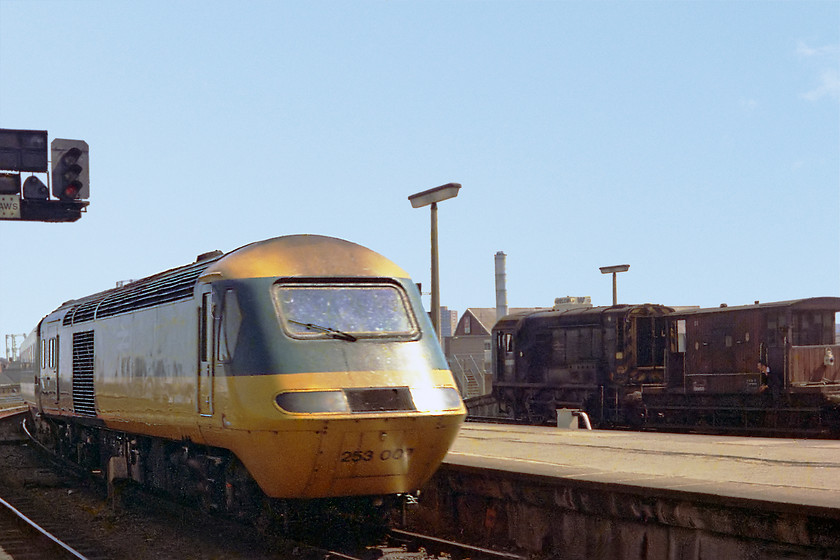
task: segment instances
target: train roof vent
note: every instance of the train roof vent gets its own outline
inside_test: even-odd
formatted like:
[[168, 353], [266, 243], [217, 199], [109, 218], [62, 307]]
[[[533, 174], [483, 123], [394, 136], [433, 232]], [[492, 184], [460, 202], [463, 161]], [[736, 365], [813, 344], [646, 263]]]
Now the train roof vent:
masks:
[[75, 305], [67, 311], [63, 318], [62, 325], [64, 326], [68, 326], [72, 324], [74, 313], [78, 309], [79, 305]]
[[161, 273], [91, 297], [72, 307], [64, 317], [63, 324], [67, 326], [151, 307], [190, 298], [198, 277], [217, 257], [209, 257], [202, 261]]
[[73, 313], [73, 324], [93, 320], [97, 306], [102, 299], [95, 299], [93, 300], [89, 300], [74, 308]]
[[213, 258], [209, 258], [203, 261], [132, 283], [124, 288], [109, 295], [100, 305], [95, 318], [102, 318], [189, 298], [193, 296], [193, 290], [198, 277], [211, 262]]

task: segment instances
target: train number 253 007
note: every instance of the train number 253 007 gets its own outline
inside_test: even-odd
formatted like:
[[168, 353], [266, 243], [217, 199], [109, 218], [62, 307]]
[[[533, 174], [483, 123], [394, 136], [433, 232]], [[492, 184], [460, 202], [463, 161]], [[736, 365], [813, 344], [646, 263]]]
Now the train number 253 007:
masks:
[[340, 461], [346, 463], [350, 463], [367, 462], [377, 460], [383, 461], [396, 460], [401, 460], [410, 457], [414, 450], [413, 448], [396, 448], [394, 449], [385, 449], [377, 453], [372, 450], [343, 451], [340, 456]]

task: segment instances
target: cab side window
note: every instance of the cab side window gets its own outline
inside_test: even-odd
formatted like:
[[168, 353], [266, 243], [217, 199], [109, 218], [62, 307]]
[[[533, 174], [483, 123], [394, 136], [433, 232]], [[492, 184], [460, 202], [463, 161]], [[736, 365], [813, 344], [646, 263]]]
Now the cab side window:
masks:
[[232, 289], [227, 289], [224, 295], [222, 305], [222, 311], [220, 319], [218, 354], [218, 360], [224, 362], [230, 361], [234, 358], [236, 344], [242, 320], [242, 316], [237, 296], [236, 291]]

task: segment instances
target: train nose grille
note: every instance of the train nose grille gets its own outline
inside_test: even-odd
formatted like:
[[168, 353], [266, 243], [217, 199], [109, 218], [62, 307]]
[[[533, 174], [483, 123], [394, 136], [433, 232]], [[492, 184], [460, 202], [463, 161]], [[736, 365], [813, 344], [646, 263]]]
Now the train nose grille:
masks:
[[351, 412], [359, 412], [400, 411], [411, 411], [416, 410], [410, 390], [406, 387], [388, 388], [344, 389]]

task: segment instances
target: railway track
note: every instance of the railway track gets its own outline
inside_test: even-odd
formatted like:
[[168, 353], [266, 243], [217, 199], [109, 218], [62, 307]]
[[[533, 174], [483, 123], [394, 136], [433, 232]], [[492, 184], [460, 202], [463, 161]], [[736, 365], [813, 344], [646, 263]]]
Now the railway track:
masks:
[[0, 497], [0, 548], [6, 556], [16, 560], [21, 559], [32, 559], [51, 558], [57, 560], [71, 559], [78, 560], [87, 560], [95, 557], [87, 557], [67, 544], [24, 514], [5, 500]]
[[406, 541], [406, 545], [415, 548], [421, 547], [427, 550], [435, 550], [444, 558], [480, 560], [524, 560], [528, 557], [506, 552], [494, 550], [418, 533], [392, 528], [389, 532], [395, 541], [401, 539]]
[[59, 497], [68, 497], [77, 492], [80, 485], [79, 479], [67, 476], [47, 467], [26, 443], [20, 438], [8, 437], [11, 432], [8, 424], [19, 423], [22, 415], [18, 414], [0, 415], [1, 432], [7, 437], [0, 440], [0, 546], [7, 556], [0, 554], [0, 558], [42, 558], [99, 560], [112, 557], [102, 543], [82, 531], [64, 515], [56, 515]]
[[402, 530], [391, 527], [384, 541], [375, 544], [327, 548], [320, 546], [305, 545], [314, 560], [370, 560], [374, 558], [378, 560], [524, 560], [528, 557], [488, 549], [454, 541]]
[[215, 558], [261, 560], [273, 559], [316, 560], [336, 559], [429, 560], [521, 560], [519, 556], [485, 549], [394, 528], [371, 536], [361, 536], [363, 532], [350, 529], [340, 530], [328, 523], [308, 532], [311, 538], [274, 531], [258, 531], [255, 527], [205, 512], [191, 505], [149, 492], [137, 486], [125, 486], [117, 502], [106, 497], [100, 477], [82, 478], [78, 469], [67, 470], [63, 460], [53, 456], [48, 466], [44, 452], [33, 444], [16, 442], [0, 445], [0, 496], [76, 550], [80, 556], [61, 556], [55, 553], [19, 557], [24, 558], [86, 558], [91, 559], [123, 557], [139, 560], [169, 558]]
[[[332, 524], [328, 521], [320, 520], [317, 525], [309, 527], [299, 527], [288, 532], [280, 532], [275, 529], [259, 533], [251, 526], [244, 527], [257, 546], [273, 551], [271, 558], [298, 558], [308, 560], [523, 560], [527, 557], [502, 551], [493, 550], [451, 540], [390, 527], [384, 533], [378, 528], [371, 528], [361, 525]], [[225, 527], [229, 523], [223, 518], [197, 511], [193, 508], [157, 495], [152, 495], [135, 486], [131, 491], [132, 496], [129, 500], [142, 510], [160, 512], [164, 511], [177, 512], [178, 517], [191, 515], [203, 518], [202, 524], [206, 527]]]
[[[122, 507], [114, 507], [107, 497], [101, 479], [80, 477], [78, 471], [67, 471], [56, 458], [50, 458], [30, 443], [21, 443], [19, 439], [0, 442], [0, 497], [46, 531], [72, 548], [85, 559], [128, 558], [136, 560], [224, 558], [234, 560], [261, 560], [292, 557], [267, 544], [252, 531], [207, 520], [193, 511], [188, 512], [159, 508], [149, 508], [137, 503], [130, 503]], [[28, 555], [18, 551], [12, 558], [73, 558], [55, 553], [35, 553]], [[7, 422], [20, 423], [20, 419], [2, 418], [0, 422], [8, 432]], [[8, 558], [0, 552], [0, 559]], [[8, 533], [13, 538], [14, 530]]]

